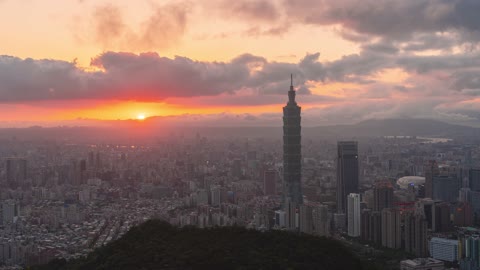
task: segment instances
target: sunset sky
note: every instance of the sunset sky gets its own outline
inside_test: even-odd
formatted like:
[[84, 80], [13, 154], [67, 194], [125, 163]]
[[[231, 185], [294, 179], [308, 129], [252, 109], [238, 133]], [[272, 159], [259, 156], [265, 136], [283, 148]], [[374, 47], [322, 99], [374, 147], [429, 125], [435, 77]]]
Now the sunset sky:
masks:
[[0, 0], [0, 127], [17, 126], [93, 123], [97, 120], [135, 119], [145, 117], [164, 116], [181, 121], [196, 121], [229, 125], [233, 119], [245, 125], [281, 125], [281, 109], [286, 101], [292, 72], [299, 102], [302, 107], [302, 121], [306, 125], [343, 124], [378, 118], [426, 118], [480, 126], [480, 0], [240, 0], [170, 1], [156, 0], [116, 1], [94, 0]]

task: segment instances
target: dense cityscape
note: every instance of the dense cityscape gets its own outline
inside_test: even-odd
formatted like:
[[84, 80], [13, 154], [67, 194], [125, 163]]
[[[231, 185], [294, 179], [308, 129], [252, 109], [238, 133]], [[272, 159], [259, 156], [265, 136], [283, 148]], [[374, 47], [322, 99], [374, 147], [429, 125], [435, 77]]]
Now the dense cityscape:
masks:
[[399, 261], [388, 262], [401, 269], [446, 269], [479, 270], [480, 218], [480, 152], [478, 146], [458, 139], [408, 136], [388, 136], [355, 138], [354, 134], [345, 134], [346, 140], [302, 138], [300, 109], [295, 100], [293, 84], [288, 93], [289, 100], [284, 109], [284, 138], [203, 136], [199, 133], [175, 134], [148, 144], [83, 144], [67, 140], [27, 141], [14, 137], [1, 141], [0, 152], [3, 160], [0, 195], [1, 202], [0, 261], [3, 269], [13, 269], [45, 263], [56, 258], [70, 259], [85, 256], [96, 248], [120, 238], [132, 227], [151, 219], [162, 219], [173, 225], [203, 228], [221, 226], [240, 226], [260, 231], [283, 230], [333, 238], [352, 246], [361, 255], [396, 250], [401, 251]]

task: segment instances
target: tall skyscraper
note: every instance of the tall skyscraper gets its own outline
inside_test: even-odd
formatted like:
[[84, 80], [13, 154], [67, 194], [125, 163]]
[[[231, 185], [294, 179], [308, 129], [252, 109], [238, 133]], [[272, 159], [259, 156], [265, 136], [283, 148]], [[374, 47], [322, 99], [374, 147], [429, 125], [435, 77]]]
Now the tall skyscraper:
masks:
[[347, 215], [348, 222], [347, 220], [348, 228], [348, 235], [352, 237], [359, 237], [360, 235], [361, 216], [360, 213], [360, 194], [358, 194], [352, 193], [348, 195], [347, 206], [348, 204], [348, 217]]
[[338, 142], [337, 149], [338, 152], [337, 157], [337, 213], [345, 213], [346, 209], [346, 205], [347, 195], [351, 193], [358, 193], [359, 179], [358, 145], [357, 141], [342, 141]]
[[303, 198], [301, 186], [301, 114], [301, 107], [298, 106], [295, 100], [296, 93], [293, 86], [293, 79], [288, 94], [289, 100], [287, 104], [283, 109], [283, 130], [284, 134], [283, 138], [284, 146], [284, 156], [283, 154], [284, 162], [284, 192], [285, 200], [290, 199], [291, 202], [298, 205], [303, 203]]

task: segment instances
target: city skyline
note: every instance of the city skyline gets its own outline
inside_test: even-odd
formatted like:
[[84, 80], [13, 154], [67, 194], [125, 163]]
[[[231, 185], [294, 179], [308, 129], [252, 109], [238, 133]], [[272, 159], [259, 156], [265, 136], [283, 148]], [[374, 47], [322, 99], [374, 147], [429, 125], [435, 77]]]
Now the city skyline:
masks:
[[25, 0], [0, 0], [0, 209], [0, 270], [143, 269], [262, 269], [480, 270], [480, 15], [480, 0], [137, 0]]
[[0, 4], [0, 29], [4, 36], [0, 60], [0, 127], [76, 125], [99, 125], [107, 121], [131, 119], [139, 121], [156, 116], [171, 117], [177, 120], [210, 118], [222, 123], [232, 123], [231, 118], [244, 119], [253, 125], [280, 125], [278, 108], [283, 103], [282, 90], [289, 85], [285, 74], [293, 73], [299, 92], [298, 98], [313, 125], [349, 124], [368, 119], [401, 118], [426, 118], [479, 126], [478, 73], [479, 69], [478, 18], [473, 11], [479, 10], [480, 2], [471, 0], [369, 1], [271, 0], [243, 0], [232, 3], [222, 0], [204, 2], [180, 1], [138, 1], [134, 3], [125, 1], [44, 1], [34, 0], [26, 2], [3, 0]]

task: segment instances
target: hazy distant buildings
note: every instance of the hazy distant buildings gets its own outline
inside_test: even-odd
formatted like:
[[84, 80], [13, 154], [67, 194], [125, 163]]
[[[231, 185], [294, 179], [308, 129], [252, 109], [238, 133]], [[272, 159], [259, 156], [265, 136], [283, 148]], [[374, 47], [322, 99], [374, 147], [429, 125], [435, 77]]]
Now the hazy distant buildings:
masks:
[[26, 159], [20, 158], [7, 158], [6, 161], [6, 174], [7, 182], [10, 184], [16, 184], [14, 185], [22, 184], [24, 183], [27, 177], [27, 163]]
[[290, 199], [291, 202], [298, 205], [303, 203], [303, 198], [301, 186], [301, 111], [301, 107], [298, 106], [295, 100], [295, 96], [296, 94], [292, 82], [288, 94], [289, 100], [287, 104], [283, 109], [283, 155], [284, 185], [284, 193], [285, 199]]
[[242, 164], [240, 159], [234, 159], [233, 162], [231, 170], [232, 170], [232, 175], [235, 177], [240, 178], [242, 175]]
[[19, 213], [19, 204], [12, 200], [7, 200], [2, 202], [1, 206], [2, 214], [2, 221], [3, 225], [6, 225], [14, 222], [15, 217], [17, 217]]
[[264, 173], [264, 195], [275, 195], [276, 193], [276, 176], [277, 172], [274, 170], [266, 170]]
[[337, 143], [337, 159], [336, 157], [337, 165], [337, 213], [345, 213], [347, 205], [346, 206], [347, 195], [351, 193], [358, 193], [359, 179], [358, 143], [356, 141], [342, 141]]
[[222, 191], [220, 187], [219, 186], [215, 186], [211, 188], [211, 205], [214, 206], [220, 206], [221, 200], [221, 193]]

